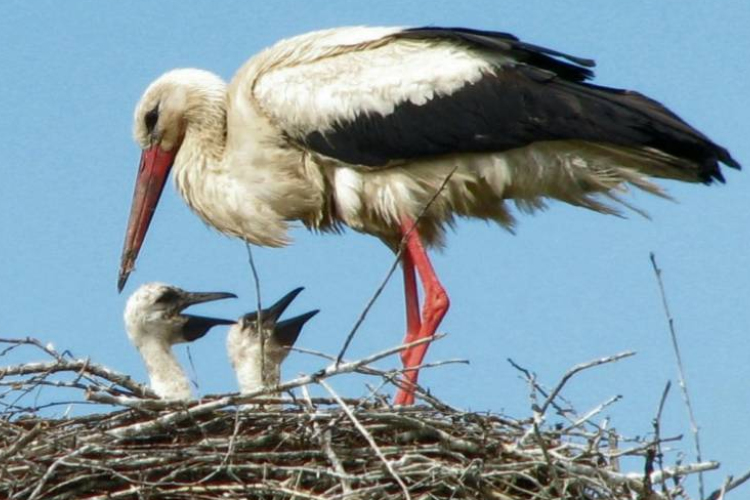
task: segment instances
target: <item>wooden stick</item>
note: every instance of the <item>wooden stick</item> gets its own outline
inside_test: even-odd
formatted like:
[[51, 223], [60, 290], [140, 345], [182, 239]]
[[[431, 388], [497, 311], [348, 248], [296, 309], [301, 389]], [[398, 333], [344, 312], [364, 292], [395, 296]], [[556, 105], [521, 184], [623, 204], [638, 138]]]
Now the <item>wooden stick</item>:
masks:
[[[690, 398], [682, 360], [673, 319], [669, 308], [666, 294], [662, 278], [662, 271], [657, 264], [654, 252], [650, 252], [650, 258], [661, 296], [663, 309], [667, 320], [673, 349], [676, 359], [678, 370], [680, 388], [687, 411], [691, 428], [696, 454], [696, 458], [700, 463], [702, 459], [699, 430], [694, 414]], [[701, 499], [705, 499], [703, 475], [699, 474], [698, 478], [699, 484], [699, 493]]]

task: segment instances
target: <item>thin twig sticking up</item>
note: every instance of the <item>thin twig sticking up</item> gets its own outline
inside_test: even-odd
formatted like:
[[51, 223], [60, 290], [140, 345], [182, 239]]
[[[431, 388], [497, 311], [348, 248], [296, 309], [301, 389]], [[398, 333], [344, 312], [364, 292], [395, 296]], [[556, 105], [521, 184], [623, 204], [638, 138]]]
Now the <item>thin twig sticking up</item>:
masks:
[[[662, 301], [663, 308], [668, 322], [670, 336], [677, 363], [679, 376], [679, 383], [688, 414], [696, 452], [696, 458], [698, 462], [702, 462], [702, 455], [699, 434], [699, 428], [696, 421], [690, 399], [676, 332], [674, 325], [674, 321], [669, 308], [662, 278], [662, 271], [658, 266], [656, 261], [655, 254], [651, 251], [650, 258], [658, 285]], [[698, 473], [700, 499], [705, 499], [703, 475]]]
[[261, 366], [261, 380], [264, 386], [267, 385], [267, 375], [265, 349], [265, 331], [263, 328], [262, 305], [261, 296], [261, 288], [259, 276], [254, 261], [250, 244], [247, 241], [245, 244], [247, 249], [248, 259], [251, 268], [256, 294], [257, 320], [256, 324], [257, 334], [261, 340], [260, 344]]

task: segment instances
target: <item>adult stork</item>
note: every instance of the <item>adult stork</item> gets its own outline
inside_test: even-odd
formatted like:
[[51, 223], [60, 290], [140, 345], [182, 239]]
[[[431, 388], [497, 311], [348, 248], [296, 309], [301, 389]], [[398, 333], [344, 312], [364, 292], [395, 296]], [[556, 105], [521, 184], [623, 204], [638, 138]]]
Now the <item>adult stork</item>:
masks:
[[314, 310], [286, 320], [279, 321], [280, 316], [303, 289], [301, 287], [291, 291], [271, 306], [258, 312], [253, 312], [243, 316], [230, 328], [227, 338], [227, 350], [229, 358], [236, 375], [241, 394], [248, 393], [266, 387], [278, 386], [280, 379], [280, 368], [298, 337], [305, 323], [320, 311]]
[[142, 285], [128, 299], [124, 314], [126, 329], [129, 338], [139, 352], [144, 361], [149, 375], [151, 387], [160, 398], [171, 400], [187, 400], [193, 398], [189, 381], [172, 350], [172, 344], [191, 342], [202, 337], [213, 327], [219, 325], [233, 325], [235, 321], [218, 318], [200, 316], [181, 313], [184, 309], [191, 305], [228, 298], [236, 298], [235, 294], [223, 292], [188, 292], [179, 288], [161, 283], [152, 282]]
[[[290, 243], [286, 232], [292, 220], [318, 231], [337, 231], [344, 225], [379, 238], [395, 252], [404, 240], [402, 259], [406, 300], [407, 342], [434, 334], [450, 302], [434, 271], [424, 247], [442, 244], [444, 229], [458, 216], [483, 218], [510, 228], [515, 221], [505, 201], [512, 200], [522, 212], [535, 211], [551, 198], [604, 213], [617, 213], [618, 195], [629, 185], [665, 197], [650, 176], [706, 184], [723, 179], [719, 164], [740, 168], [729, 153], [661, 104], [636, 92], [591, 85], [593, 61], [530, 44], [504, 33], [457, 28], [352, 28], [319, 31], [282, 41], [248, 60], [228, 85], [210, 72], [182, 68], [164, 74], [149, 86], [135, 109], [134, 136], [143, 151], [121, 263], [119, 285], [121, 290], [132, 269], [168, 173], [173, 170], [177, 189], [194, 212], [220, 231], [258, 245], [278, 247]], [[420, 366], [428, 346], [423, 344], [402, 354], [405, 367]], [[414, 392], [407, 387], [396, 395], [396, 403], [412, 404]], [[420, 315], [415, 268], [424, 289], [424, 304]], [[417, 370], [407, 371], [407, 381], [417, 382]]]

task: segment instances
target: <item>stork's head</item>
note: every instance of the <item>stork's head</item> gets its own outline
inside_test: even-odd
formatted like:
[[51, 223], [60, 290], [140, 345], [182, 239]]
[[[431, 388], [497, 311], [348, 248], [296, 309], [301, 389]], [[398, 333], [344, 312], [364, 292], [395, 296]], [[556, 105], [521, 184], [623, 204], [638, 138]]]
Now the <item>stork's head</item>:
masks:
[[294, 299], [304, 288], [300, 287], [292, 291], [268, 308], [244, 315], [230, 330], [228, 338], [228, 347], [233, 363], [246, 361], [248, 351], [259, 352], [261, 344], [265, 338], [264, 353], [274, 364], [280, 364], [287, 356], [291, 348], [296, 341], [305, 323], [320, 311], [316, 310], [282, 321], [278, 321], [279, 318]]
[[199, 316], [181, 313], [184, 309], [191, 305], [228, 298], [236, 298], [235, 294], [223, 292], [188, 292], [176, 287], [160, 283], [147, 283], [138, 288], [127, 301], [124, 316], [127, 333], [132, 342], [138, 347], [148, 337], [157, 337], [170, 345], [195, 340], [203, 336], [213, 327], [219, 325], [232, 325], [234, 321], [225, 319]]
[[191, 128], [218, 124], [205, 122], [222, 120], [225, 113], [226, 85], [218, 76], [206, 71], [194, 69], [177, 69], [162, 75], [147, 88], [135, 109], [133, 132], [136, 141], [142, 149], [141, 157], [121, 261], [118, 284], [118, 290], [122, 290], [133, 267], [157, 205], [170, 170], [175, 162], [186, 135]]

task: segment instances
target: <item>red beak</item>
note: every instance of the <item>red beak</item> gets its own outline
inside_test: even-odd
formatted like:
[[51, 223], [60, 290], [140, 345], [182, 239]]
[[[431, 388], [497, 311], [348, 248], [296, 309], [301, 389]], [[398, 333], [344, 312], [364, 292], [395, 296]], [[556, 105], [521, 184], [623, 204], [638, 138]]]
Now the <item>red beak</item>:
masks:
[[134, 193], [121, 260], [118, 283], [118, 291], [122, 291], [134, 265], [162, 192], [169, 172], [172, 166], [178, 147], [171, 151], [165, 151], [157, 145], [143, 151], [136, 181]]

